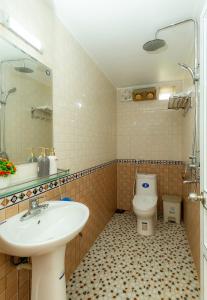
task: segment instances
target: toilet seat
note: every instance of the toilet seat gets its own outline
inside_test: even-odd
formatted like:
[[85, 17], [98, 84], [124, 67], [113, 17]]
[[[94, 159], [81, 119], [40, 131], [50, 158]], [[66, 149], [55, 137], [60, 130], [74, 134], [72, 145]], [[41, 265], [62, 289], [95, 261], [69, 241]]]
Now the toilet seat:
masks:
[[157, 204], [157, 196], [147, 196], [135, 195], [134, 199], [133, 200], [133, 206], [137, 209], [142, 211], [146, 211], [151, 209], [155, 207]]

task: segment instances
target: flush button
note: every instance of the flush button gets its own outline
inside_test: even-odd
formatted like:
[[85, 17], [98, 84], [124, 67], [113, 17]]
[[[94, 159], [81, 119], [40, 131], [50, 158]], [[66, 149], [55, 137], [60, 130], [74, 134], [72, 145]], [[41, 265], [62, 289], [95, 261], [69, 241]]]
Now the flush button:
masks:
[[147, 183], [143, 183], [142, 186], [144, 188], [149, 188], [149, 184]]

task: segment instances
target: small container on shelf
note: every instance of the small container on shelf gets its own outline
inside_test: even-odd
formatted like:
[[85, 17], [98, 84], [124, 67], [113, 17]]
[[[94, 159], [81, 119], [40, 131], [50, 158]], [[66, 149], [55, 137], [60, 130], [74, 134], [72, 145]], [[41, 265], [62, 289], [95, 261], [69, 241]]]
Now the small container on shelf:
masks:
[[57, 173], [57, 160], [58, 160], [55, 154], [55, 152], [54, 148], [52, 148], [49, 156], [48, 157], [50, 162], [49, 169], [49, 175], [52, 175]]
[[48, 157], [46, 155], [46, 148], [44, 147], [40, 147], [41, 151], [41, 153], [39, 157], [38, 158], [38, 177], [44, 177], [49, 175], [50, 161]]
[[29, 148], [30, 152], [30, 154], [28, 158], [28, 162], [31, 163], [37, 162], [38, 160], [34, 153], [34, 148]]

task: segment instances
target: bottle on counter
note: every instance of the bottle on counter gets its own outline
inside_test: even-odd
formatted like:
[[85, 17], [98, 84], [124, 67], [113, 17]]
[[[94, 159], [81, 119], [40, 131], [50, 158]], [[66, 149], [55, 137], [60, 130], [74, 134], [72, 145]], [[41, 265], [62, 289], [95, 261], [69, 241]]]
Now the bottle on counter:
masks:
[[28, 161], [29, 163], [33, 163], [38, 161], [38, 159], [35, 155], [34, 152], [34, 148], [30, 148], [30, 156], [28, 157]]
[[45, 177], [49, 175], [50, 163], [50, 161], [46, 154], [46, 148], [42, 147], [40, 147], [41, 151], [41, 153], [39, 157], [38, 158], [38, 177]]
[[54, 148], [52, 148], [49, 156], [48, 157], [50, 162], [49, 171], [49, 175], [52, 175], [57, 173], [57, 160], [58, 160], [55, 154], [55, 152]]

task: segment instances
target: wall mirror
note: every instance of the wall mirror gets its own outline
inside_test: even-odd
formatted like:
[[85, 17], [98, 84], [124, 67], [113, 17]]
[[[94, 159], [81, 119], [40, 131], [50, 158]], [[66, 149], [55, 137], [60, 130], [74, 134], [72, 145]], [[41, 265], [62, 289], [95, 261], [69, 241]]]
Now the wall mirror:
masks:
[[[21, 176], [24, 168], [29, 164], [33, 163], [32, 156], [38, 157], [40, 153], [40, 147], [53, 148], [53, 119], [52, 92], [52, 71], [46, 66], [36, 60], [6, 40], [0, 37], [0, 158], [7, 159], [13, 162], [17, 168], [16, 174], [12, 178], [10, 185], [15, 184], [21, 181], [33, 179], [36, 174], [30, 170], [31, 174], [27, 173], [25, 178]], [[0, 189], [3, 187], [0, 184]]]

